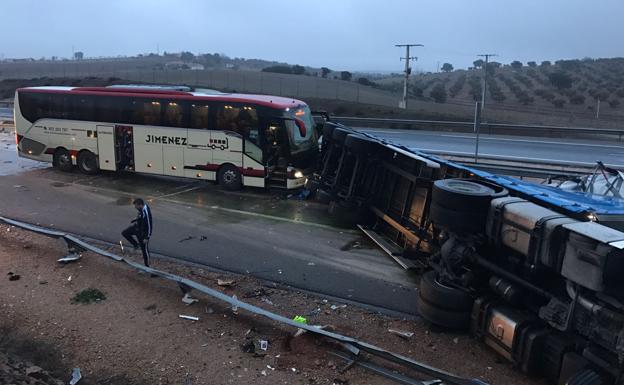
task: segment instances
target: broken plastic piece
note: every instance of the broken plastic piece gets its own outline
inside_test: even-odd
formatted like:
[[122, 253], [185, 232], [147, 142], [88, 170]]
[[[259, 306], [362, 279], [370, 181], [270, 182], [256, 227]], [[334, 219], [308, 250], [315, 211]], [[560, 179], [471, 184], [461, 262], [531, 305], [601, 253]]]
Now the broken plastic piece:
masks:
[[179, 314], [179, 318], [190, 320], [197, 321], [199, 321], [199, 317], [192, 316]]
[[[232, 310], [232, 312], [236, 313], [238, 310], [238, 306], [234, 304], [233, 304], [231, 308]], [[236, 295], [234, 295], [231, 297], [235, 300], [239, 300], [238, 299]]]
[[234, 280], [228, 279], [218, 279], [217, 282], [218, 285], [221, 286], [231, 286], [234, 284]]
[[191, 297], [189, 293], [185, 293], [185, 294], [182, 299], [182, 302], [188, 305], [190, 305], [194, 303], [199, 301], [198, 299]]
[[63, 263], [67, 263], [79, 260], [82, 256], [80, 254], [76, 253], [71, 253], [66, 256], [57, 260], [57, 262]]
[[415, 334], [412, 332], [405, 331], [394, 329], [388, 329], [388, 333], [389, 332], [398, 336], [402, 338], [408, 339], [410, 338]]
[[296, 315], [293, 319], [295, 322], [303, 324], [307, 324], [307, 320], [306, 318], [299, 315]]
[[266, 351], [267, 351], [268, 347], [268, 341], [264, 340], [259, 340], [260, 348], [261, 350]]
[[69, 383], [69, 385], [74, 385], [76, 384], [82, 379], [81, 372], [80, 368], [73, 368], [72, 373], [72, 377]]

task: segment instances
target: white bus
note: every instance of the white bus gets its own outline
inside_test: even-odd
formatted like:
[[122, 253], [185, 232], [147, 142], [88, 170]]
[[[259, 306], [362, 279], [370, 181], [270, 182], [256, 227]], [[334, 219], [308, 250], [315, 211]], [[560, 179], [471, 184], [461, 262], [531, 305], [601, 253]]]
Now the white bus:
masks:
[[318, 153], [317, 135], [309, 108], [303, 101], [276, 96], [195, 92], [147, 87], [32, 87], [17, 89], [15, 99], [15, 125], [19, 156], [40, 161], [52, 162], [54, 166], [64, 171], [71, 171], [76, 165], [82, 173], [93, 174], [100, 170], [137, 172], [217, 181], [226, 188], [234, 190], [243, 186], [297, 188], [304, 184], [306, 171], [314, 167]]

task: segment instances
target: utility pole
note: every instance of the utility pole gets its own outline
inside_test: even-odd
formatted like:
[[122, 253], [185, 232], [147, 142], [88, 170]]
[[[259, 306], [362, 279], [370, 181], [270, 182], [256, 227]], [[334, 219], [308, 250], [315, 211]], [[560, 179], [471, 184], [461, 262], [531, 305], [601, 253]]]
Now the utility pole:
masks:
[[406, 47], [406, 56], [401, 58], [401, 60], [405, 60], [405, 76], [403, 94], [403, 100], [399, 104], [399, 108], [405, 109], [407, 108], [408, 90], [408, 86], [409, 76], [411, 73], [411, 68], [409, 64], [411, 60], [416, 60], [418, 57], [410, 57], [410, 47], [422, 47], [425, 45], [419, 44], [397, 44], [396, 47]]
[[481, 107], [482, 111], [485, 106], [485, 102], [487, 85], [487, 80], [488, 68], [489, 58], [492, 57], [499, 56], [496, 54], [480, 54], [479, 57], [485, 57], [485, 63], [483, 67], [484, 69], [483, 85], [481, 103]]

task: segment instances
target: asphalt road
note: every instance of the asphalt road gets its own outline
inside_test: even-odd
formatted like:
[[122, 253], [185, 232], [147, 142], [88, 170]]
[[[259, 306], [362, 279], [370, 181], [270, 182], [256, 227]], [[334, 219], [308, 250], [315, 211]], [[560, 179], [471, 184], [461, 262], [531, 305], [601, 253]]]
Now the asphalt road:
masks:
[[[548, 138], [512, 137], [480, 135], [479, 152], [480, 156], [504, 156], [516, 160], [529, 159], [547, 162], [569, 162], [594, 164], [598, 160], [615, 167], [624, 168], [624, 143], [612, 142], [596, 142], [584, 140], [561, 140]], [[461, 133], [447, 133], [412, 130], [357, 128], [386, 140], [425, 152], [442, 152], [455, 155], [474, 155], [476, 139], [474, 135]]]
[[416, 286], [414, 278], [376, 248], [358, 232], [332, 220], [325, 206], [311, 202], [284, 199], [260, 190], [248, 189], [236, 194], [223, 191], [213, 184], [177, 179], [126, 174], [105, 173], [95, 176], [86, 176], [79, 173], [65, 173], [52, 169], [47, 165], [16, 158], [14, 138], [5, 132], [0, 139], [0, 215], [113, 243], [120, 242], [120, 232], [136, 214], [131, 204], [133, 197], [146, 197], [152, 208], [155, 226], [150, 248], [155, 253], [194, 262], [219, 269], [251, 275], [302, 289], [404, 313], [416, 314]]

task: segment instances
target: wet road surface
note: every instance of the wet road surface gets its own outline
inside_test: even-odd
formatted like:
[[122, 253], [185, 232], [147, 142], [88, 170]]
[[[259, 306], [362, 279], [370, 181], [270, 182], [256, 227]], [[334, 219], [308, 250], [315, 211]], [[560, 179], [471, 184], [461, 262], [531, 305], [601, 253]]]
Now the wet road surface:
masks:
[[[594, 164], [598, 160], [615, 167], [624, 168], [624, 143], [618, 142], [597, 142], [584, 140], [545, 138], [517, 137], [480, 135], [479, 152], [480, 156], [503, 156], [514, 159], [530, 159], [546, 162], [580, 162]], [[412, 148], [426, 152], [443, 152], [455, 155], [474, 155], [475, 147], [475, 136], [471, 134], [459, 133], [447, 133], [412, 130], [357, 128], [376, 136]]]
[[[79, 173], [64, 173], [35, 162], [25, 167], [16, 167], [0, 162], [0, 214], [28, 222], [114, 243], [121, 239], [120, 232], [136, 214], [131, 202], [134, 197], [142, 197], [148, 200], [154, 214], [154, 231], [150, 246], [152, 252], [229, 271], [252, 275], [298, 288], [405, 313], [415, 314], [415, 279], [375, 248], [356, 231], [334, 221], [326, 212], [326, 207], [312, 202], [288, 200], [261, 190], [247, 189], [239, 193], [226, 192], [209, 183], [134, 174], [105, 173], [95, 176], [86, 176]], [[17, 163], [15, 149], [3, 144], [0, 148], [0, 160], [12, 156]], [[0, 143], [7, 136], [0, 133]]]

